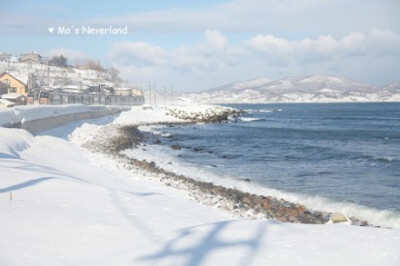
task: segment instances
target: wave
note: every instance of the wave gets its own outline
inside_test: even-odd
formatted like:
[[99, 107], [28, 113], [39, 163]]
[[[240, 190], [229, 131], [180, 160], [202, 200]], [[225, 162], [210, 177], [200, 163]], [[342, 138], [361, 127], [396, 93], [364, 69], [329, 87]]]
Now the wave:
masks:
[[276, 110], [266, 109], [259, 109], [260, 110], [257, 112], [263, 113], [270, 113], [275, 111]]
[[243, 122], [251, 122], [262, 121], [266, 121], [265, 119], [259, 118], [242, 117], [241, 117], [238, 119]]
[[172, 151], [168, 146], [159, 146], [151, 145], [146, 147], [145, 152], [141, 149], [134, 149], [123, 151], [125, 155], [141, 160], [154, 161], [160, 167], [168, 171], [193, 178], [202, 181], [209, 182], [229, 188], [235, 188], [245, 192], [260, 195], [268, 195], [273, 197], [280, 198], [296, 203], [302, 204], [310, 209], [329, 212], [340, 212], [349, 217], [355, 217], [359, 219], [368, 221], [371, 224], [378, 226], [394, 228], [400, 228], [400, 213], [396, 213], [388, 210], [381, 210], [348, 202], [342, 202], [319, 196], [288, 192], [281, 190], [270, 188], [255, 182], [250, 181], [246, 178], [237, 179], [230, 176], [215, 173], [211, 170], [217, 169], [214, 165], [195, 165], [184, 161], [176, 156], [181, 151]]
[[267, 109], [264, 108], [260, 109], [245, 109], [244, 111], [248, 113], [270, 113], [278, 111], [279, 112], [283, 110], [281, 109]]

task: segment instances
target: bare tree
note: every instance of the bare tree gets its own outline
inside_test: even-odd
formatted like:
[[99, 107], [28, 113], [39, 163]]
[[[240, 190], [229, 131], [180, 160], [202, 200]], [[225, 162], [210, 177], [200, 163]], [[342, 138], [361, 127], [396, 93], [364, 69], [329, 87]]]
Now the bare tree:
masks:
[[54, 66], [61, 67], [65, 68], [68, 67], [68, 59], [62, 55], [58, 56], [53, 56], [49, 61], [49, 65]]
[[115, 68], [111, 67], [108, 71], [109, 74], [111, 78], [111, 80], [114, 84], [114, 86], [119, 87], [121, 82], [122, 82], [122, 80], [119, 76], [120, 72]]

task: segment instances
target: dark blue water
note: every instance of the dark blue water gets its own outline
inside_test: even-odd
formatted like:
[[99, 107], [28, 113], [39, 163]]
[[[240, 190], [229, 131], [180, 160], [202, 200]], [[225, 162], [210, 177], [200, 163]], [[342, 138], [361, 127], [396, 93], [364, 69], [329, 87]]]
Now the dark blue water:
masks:
[[340, 201], [350, 202], [379, 209], [400, 212], [400, 103], [358, 103], [356, 104], [275, 104], [253, 105], [229, 105], [248, 112], [236, 122], [217, 124], [192, 125], [166, 128], [162, 130], [171, 133], [174, 137], [168, 141], [168, 145], [177, 144], [184, 147], [180, 159], [202, 166], [211, 166], [211, 171], [222, 176], [228, 176], [239, 179], [248, 179], [263, 186], [290, 192], [322, 196]]

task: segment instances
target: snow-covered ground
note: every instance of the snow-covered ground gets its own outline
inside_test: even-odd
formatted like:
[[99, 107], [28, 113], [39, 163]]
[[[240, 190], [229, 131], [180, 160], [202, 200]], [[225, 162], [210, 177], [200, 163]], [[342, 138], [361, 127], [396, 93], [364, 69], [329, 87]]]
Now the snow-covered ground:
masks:
[[[167, 186], [134, 172], [119, 168], [116, 162], [100, 154], [92, 153], [69, 140], [68, 136], [77, 136], [74, 132], [87, 133], [95, 128], [107, 123], [152, 122], [176, 121], [180, 119], [166, 115], [165, 108], [146, 110], [138, 108], [121, 114], [118, 118], [108, 117], [94, 120], [77, 122], [34, 136], [22, 129], [0, 128], [0, 265], [336, 265], [400, 265], [400, 230], [352, 226], [344, 224], [315, 225], [289, 224], [263, 220], [246, 220], [233, 218], [227, 213], [190, 200], [186, 193]], [[178, 107], [189, 113], [185, 107]]]

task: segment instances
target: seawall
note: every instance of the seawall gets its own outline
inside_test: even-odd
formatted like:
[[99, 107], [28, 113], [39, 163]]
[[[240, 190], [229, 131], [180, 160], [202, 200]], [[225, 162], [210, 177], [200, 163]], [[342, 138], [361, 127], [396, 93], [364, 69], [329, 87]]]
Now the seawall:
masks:
[[126, 107], [94, 106], [74, 106], [66, 106], [43, 108], [45, 107], [30, 108], [12, 109], [5, 112], [0, 112], [0, 120], [8, 121], [5, 123], [0, 123], [0, 126], [12, 128], [19, 128], [24, 129], [33, 134], [36, 134], [40, 132], [54, 128], [76, 121], [87, 119], [93, 119], [122, 112], [130, 109]]

